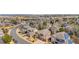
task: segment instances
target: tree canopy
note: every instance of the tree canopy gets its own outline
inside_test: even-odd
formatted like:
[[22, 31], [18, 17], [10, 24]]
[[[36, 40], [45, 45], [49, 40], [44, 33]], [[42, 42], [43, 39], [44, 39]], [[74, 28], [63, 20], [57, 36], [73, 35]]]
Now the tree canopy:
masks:
[[12, 38], [12, 37], [7, 34], [5, 34], [2, 38], [4, 42], [5, 43], [9, 44], [11, 42]]

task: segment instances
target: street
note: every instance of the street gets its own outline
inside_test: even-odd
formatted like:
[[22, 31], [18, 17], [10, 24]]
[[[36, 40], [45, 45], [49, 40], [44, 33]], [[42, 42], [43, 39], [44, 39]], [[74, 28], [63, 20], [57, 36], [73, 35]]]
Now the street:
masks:
[[18, 28], [13, 28], [11, 31], [10, 35], [14, 38], [12, 39], [14, 39], [18, 42], [15, 44], [28, 44], [30, 43], [24, 40], [19, 37], [18, 36], [16, 33], [16, 29]]
[[4, 44], [3, 40], [0, 38], [0, 44]]

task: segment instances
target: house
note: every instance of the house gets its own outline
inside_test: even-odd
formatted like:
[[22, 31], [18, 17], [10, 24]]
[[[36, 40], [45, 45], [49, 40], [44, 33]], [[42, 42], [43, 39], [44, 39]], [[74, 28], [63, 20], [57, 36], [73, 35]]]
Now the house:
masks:
[[70, 38], [70, 36], [65, 32], [58, 32], [60, 33], [53, 34], [50, 39], [52, 40], [50, 41], [54, 44], [64, 44], [69, 43], [67, 44], [72, 44], [73, 42]]
[[33, 28], [27, 25], [21, 25], [19, 29], [20, 29], [21, 33], [23, 33], [27, 35], [27, 36], [31, 36], [35, 35], [35, 34], [38, 30], [35, 28]]
[[64, 37], [64, 33], [66, 32], [58, 32], [60, 33], [56, 33], [51, 36], [51, 42], [52, 42], [56, 44], [56, 43], [60, 44], [61, 43], [65, 43]]
[[79, 24], [79, 19], [78, 20], [77, 18], [76, 23]]
[[26, 35], [29, 36], [34, 36], [35, 34], [38, 30], [35, 28], [30, 28], [32, 27], [28, 28], [25, 32]]
[[48, 41], [48, 39], [51, 35], [50, 31], [47, 29], [42, 29], [44, 30], [39, 30], [38, 34], [38, 38], [41, 40], [46, 41], [46, 38]]
[[69, 31], [74, 32], [74, 28], [70, 25], [68, 25], [63, 28], [68, 32], [71, 32]]
[[51, 26], [49, 29], [52, 35], [53, 34], [54, 34], [58, 32], [60, 28], [61, 27], [54, 25], [56, 26]]

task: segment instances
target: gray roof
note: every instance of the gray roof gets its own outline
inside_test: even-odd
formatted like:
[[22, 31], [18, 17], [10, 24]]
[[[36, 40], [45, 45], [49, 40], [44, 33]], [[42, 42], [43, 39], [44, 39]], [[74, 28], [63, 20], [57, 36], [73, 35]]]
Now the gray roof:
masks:
[[65, 32], [58, 32], [60, 33], [56, 33], [52, 35], [53, 37], [61, 39], [64, 39], [64, 36]]
[[43, 34], [43, 38], [47, 38], [47, 40], [50, 36], [50, 31], [47, 29], [43, 29], [45, 30], [41, 30], [40, 29], [39, 34]]

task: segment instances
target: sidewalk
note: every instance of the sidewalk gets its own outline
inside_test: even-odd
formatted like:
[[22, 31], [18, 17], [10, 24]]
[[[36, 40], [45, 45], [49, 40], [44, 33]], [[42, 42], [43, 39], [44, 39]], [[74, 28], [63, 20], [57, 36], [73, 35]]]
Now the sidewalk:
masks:
[[38, 38], [37, 41], [34, 42], [34, 44], [45, 44], [47, 43], [40, 40]]
[[8, 34], [9, 35], [10, 35], [11, 29], [9, 29]]
[[19, 33], [20, 30], [18, 29], [17, 28], [16, 33], [17, 35], [24, 40], [31, 43], [32, 44], [43, 44], [47, 43], [42, 41], [38, 39], [37, 38], [35, 42], [31, 42], [29, 39], [29, 37], [25, 36], [24, 35]]

